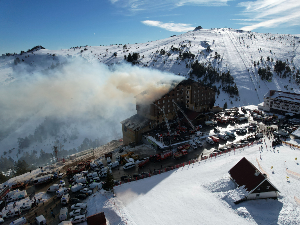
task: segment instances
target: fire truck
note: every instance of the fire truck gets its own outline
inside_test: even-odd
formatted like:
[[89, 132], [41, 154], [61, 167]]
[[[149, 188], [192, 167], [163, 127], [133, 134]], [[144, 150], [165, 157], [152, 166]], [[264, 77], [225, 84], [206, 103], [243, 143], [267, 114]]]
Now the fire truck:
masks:
[[217, 121], [223, 124], [226, 124], [228, 121], [229, 120], [225, 117], [219, 117], [218, 116]]
[[150, 161], [161, 161], [166, 159], [172, 156], [173, 155], [172, 151], [166, 151], [152, 156], [150, 157]]
[[174, 158], [177, 159], [178, 159], [188, 154], [188, 151], [184, 149], [179, 151], [178, 150], [175, 154], [174, 152]]

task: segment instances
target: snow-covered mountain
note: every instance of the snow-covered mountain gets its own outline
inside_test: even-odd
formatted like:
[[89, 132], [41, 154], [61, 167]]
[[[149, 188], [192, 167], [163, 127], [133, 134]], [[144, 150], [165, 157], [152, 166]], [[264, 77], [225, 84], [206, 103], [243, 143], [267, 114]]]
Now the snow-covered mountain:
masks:
[[[77, 148], [87, 138], [83, 147], [92, 147], [98, 140], [98, 144], [113, 138], [121, 138], [121, 130], [120, 121], [135, 113], [135, 102], [134, 95], [145, 88], [150, 83], [157, 82], [161, 78], [166, 76], [172, 79], [178, 79], [169, 74], [173, 74], [198, 80], [215, 88], [217, 92], [215, 105], [223, 106], [226, 102], [228, 107], [255, 104], [261, 103], [266, 92], [272, 89], [299, 93], [299, 69], [300, 61], [299, 50], [300, 40], [299, 36], [279, 34], [266, 34], [224, 28], [208, 30], [203, 29], [186, 33], [161, 40], [126, 45], [118, 44], [107, 46], [84, 46], [58, 50], [48, 50], [39, 46], [21, 54], [11, 54], [3, 55], [0, 60], [1, 104], [5, 106], [5, 110], [0, 119], [2, 127], [0, 140], [1, 152], [16, 159], [26, 152], [41, 151], [52, 152], [52, 146], [56, 143], [61, 143], [66, 150]], [[44, 132], [43, 124], [51, 123], [54, 119], [58, 127], [48, 127]], [[17, 155], [18, 139], [24, 144], [24, 148]], [[25, 138], [33, 135], [34, 144], [27, 145]]]

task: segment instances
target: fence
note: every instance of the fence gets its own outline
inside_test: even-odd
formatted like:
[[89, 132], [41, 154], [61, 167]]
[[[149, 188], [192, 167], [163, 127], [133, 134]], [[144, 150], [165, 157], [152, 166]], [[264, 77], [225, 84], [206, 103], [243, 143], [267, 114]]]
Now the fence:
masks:
[[290, 146], [290, 147], [294, 147], [300, 149], [300, 146], [295, 144], [290, 143], [285, 141], [282, 141], [282, 143]]
[[172, 170], [177, 169], [184, 166], [193, 164], [197, 162], [204, 161], [208, 160], [210, 158], [217, 157], [217, 156], [232, 152], [234, 152], [234, 155], [237, 149], [243, 149], [244, 147], [251, 146], [251, 145], [259, 143], [261, 141], [254, 141], [254, 142], [247, 144], [241, 145], [237, 147], [234, 149], [226, 150], [222, 152], [216, 153], [209, 156], [205, 156], [197, 159], [192, 159], [186, 162], [181, 163], [174, 166], [169, 166], [165, 168], [157, 170], [152, 171], [154, 172], [144, 173], [145, 174], [140, 177], [132, 178], [125, 179], [124, 181], [121, 181], [117, 184], [114, 185], [117, 186], [133, 181], [136, 181], [140, 179], [142, 179], [166, 172]]

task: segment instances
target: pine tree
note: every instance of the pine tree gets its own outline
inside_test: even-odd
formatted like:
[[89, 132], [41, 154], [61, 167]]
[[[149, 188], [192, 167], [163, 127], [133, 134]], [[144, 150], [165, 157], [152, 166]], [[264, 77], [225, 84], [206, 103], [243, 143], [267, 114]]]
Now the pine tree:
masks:
[[29, 165], [24, 161], [26, 160], [18, 160], [18, 161], [15, 166], [16, 171], [16, 175], [21, 175], [29, 171]]
[[114, 179], [112, 174], [108, 168], [107, 172], [107, 176], [105, 182], [103, 186], [103, 189], [107, 191], [113, 190], [114, 184]]
[[9, 178], [5, 176], [1, 173], [0, 174], [0, 183], [3, 183], [9, 179]]
[[225, 102], [223, 108], [223, 109], [227, 109], [227, 102]]

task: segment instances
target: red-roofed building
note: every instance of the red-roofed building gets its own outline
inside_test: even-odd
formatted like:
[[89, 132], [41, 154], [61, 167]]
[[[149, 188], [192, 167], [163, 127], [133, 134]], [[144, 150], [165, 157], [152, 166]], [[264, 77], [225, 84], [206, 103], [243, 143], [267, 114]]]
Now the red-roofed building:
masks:
[[248, 199], [272, 198], [277, 198], [278, 196], [278, 190], [268, 179], [266, 174], [262, 174], [255, 166], [244, 157], [233, 167], [229, 170], [229, 175], [230, 173], [231, 178], [236, 184], [238, 186], [244, 186], [245, 190], [249, 193], [245, 197]]

